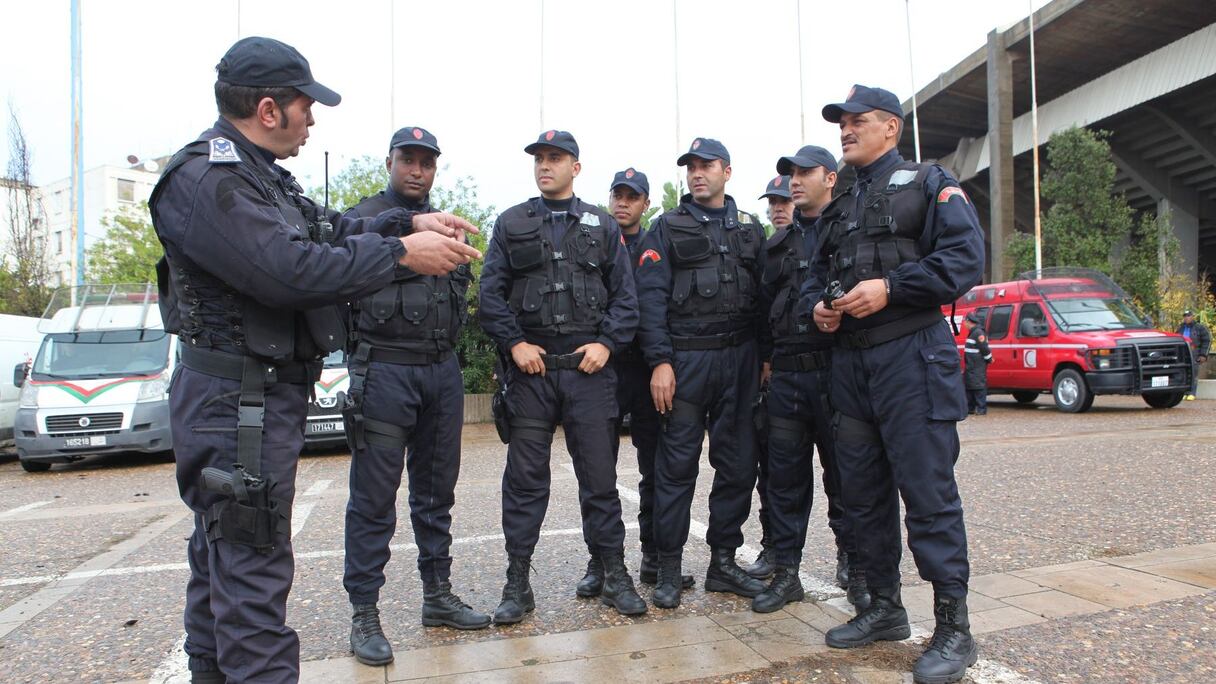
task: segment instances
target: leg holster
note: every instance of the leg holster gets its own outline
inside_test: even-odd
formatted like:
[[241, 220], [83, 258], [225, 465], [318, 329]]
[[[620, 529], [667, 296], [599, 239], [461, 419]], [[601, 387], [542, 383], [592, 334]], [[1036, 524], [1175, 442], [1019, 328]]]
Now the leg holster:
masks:
[[772, 415], [768, 418], [770, 438], [794, 444], [800, 444], [809, 434], [808, 424], [803, 420]]
[[834, 435], [836, 440], [842, 442], [860, 443], [870, 445], [881, 446], [882, 442], [880, 434], [876, 425], [847, 415], [836, 411], [832, 422]]
[[556, 426], [548, 421], [518, 417], [510, 417], [510, 437], [512, 441], [518, 439], [536, 441], [551, 444]]
[[338, 401], [341, 406], [341, 412], [347, 444], [352, 454], [366, 447], [364, 432], [364, 418], [362, 414], [363, 395], [371, 347], [365, 344], [359, 344], [351, 356], [352, 362], [348, 364], [350, 382], [348, 392], [339, 392]]
[[673, 398], [671, 411], [661, 416], [662, 425], [665, 431], [670, 422], [701, 424], [704, 425], [706, 417], [706, 410], [704, 406], [699, 405], [677, 398]]

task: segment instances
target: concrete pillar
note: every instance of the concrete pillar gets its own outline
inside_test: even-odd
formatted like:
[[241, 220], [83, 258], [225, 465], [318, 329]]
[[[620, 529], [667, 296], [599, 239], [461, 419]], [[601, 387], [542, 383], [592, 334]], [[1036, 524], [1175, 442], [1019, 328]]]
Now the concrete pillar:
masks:
[[1010, 276], [1005, 265], [1004, 245], [1016, 229], [1014, 217], [1013, 127], [1012, 57], [1006, 49], [1003, 33], [995, 30], [988, 34], [987, 65], [988, 141], [989, 161], [989, 189], [990, 201], [988, 282], [1001, 282]]
[[1179, 254], [1185, 272], [1192, 277], [1198, 277], [1199, 244], [1199, 222], [1198, 218], [1167, 198], [1162, 198], [1157, 202], [1158, 217], [1168, 215], [1173, 234], [1179, 242], [1180, 249]]

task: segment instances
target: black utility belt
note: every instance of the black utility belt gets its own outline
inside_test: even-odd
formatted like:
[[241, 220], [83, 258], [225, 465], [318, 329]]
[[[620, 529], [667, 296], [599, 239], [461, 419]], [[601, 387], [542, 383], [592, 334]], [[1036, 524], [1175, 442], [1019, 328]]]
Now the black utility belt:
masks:
[[945, 319], [938, 310], [929, 310], [911, 314], [900, 319], [872, 328], [845, 333], [841, 332], [836, 332], [836, 340], [838, 345], [846, 349], [854, 350], [871, 348], [911, 334], [935, 325]]
[[[181, 365], [203, 374], [238, 381], [242, 380], [246, 356], [187, 346], [181, 346]], [[264, 362], [266, 384], [281, 383], [311, 385], [319, 374], [321, 362], [307, 363], [299, 361], [281, 365]]]
[[831, 356], [831, 350], [817, 350], [798, 354], [775, 356], [771, 359], [771, 369], [781, 371], [816, 371], [825, 369], [829, 367]]
[[394, 349], [371, 347], [367, 360], [374, 362], [401, 365], [430, 365], [443, 362], [452, 356], [452, 351], [448, 351], [431, 353], [427, 352], [414, 352]]
[[696, 350], [714, 350], [737, 346], [755, 338], [755, 330], [745, 329], [726, 333], [702, 336], [675, 336], [671, 338], [673, 349], [681, 351]]
[[542, 355], [543, 362], [546, 370], [569, 370], [578, 368], [585, 356], [584, 352], [578, 352], [562, 355]]

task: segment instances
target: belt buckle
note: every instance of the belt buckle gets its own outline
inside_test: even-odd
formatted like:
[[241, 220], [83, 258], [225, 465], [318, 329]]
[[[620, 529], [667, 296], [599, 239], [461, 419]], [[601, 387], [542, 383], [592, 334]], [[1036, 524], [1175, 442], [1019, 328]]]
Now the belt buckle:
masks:
[[871, 347], [869, 335], [869, 329], [864, 329], [857, 331], [854, 335], [856, 344], [860, 348], [867, 349]]

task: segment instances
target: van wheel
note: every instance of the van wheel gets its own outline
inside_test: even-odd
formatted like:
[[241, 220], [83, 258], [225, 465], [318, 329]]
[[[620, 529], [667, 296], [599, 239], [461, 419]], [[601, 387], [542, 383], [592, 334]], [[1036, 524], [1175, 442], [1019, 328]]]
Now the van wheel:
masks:
[[1143, 394], [1142, 397], [1148, 406], [1157, 409], [1171, 408], [1179, 404], [1185, 396], [1185, 392], [1179, 391], [1180, 392], [1160, 393], [1161, 392]]
[[1063, 412], [1070, 413], [1078, 413], [1086, 411], [1093, 405], [1093, 395], [1081, 374], [1073, 369], [1067, 368], [1057, 374], [1053, 383], [1053, 398], [1058, 409]]
[[50, 469], [52, 464], [48, 462], [26, 460], [22, 459], [20, 462], [22, 468], [27, 472], [34, 473], [41, 472], [45, 472]]
[[1039, 396], [1039, 392], [1031, 391], [1016, 391], [1012, 393], [1013, 398], [1020, 404], [1030, 404], [1035, 402]]

